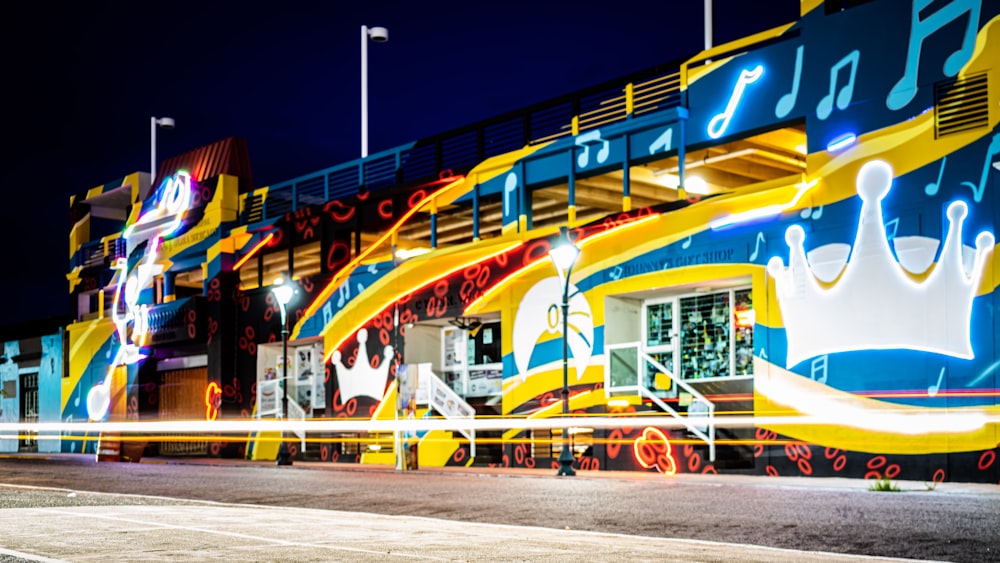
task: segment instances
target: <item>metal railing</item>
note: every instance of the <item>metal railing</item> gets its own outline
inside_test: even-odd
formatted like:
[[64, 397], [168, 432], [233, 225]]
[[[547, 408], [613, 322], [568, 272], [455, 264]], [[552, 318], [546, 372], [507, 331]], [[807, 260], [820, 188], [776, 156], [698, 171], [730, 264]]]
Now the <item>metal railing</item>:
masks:
[[507, 153], [534, 144], [544, 143], [640, 115], [675, 107], [681, 104], [680, 61], [665, 67], [658, 67], [458, 129], [332, 167], [270, 186], [263, 202], [252, 201], [253, 194], [243, 195], [241, 224], [277, 218], [302, 207], [357, 195], [361, 189], [368, 191], [385, 189], [401, 184], [435, 180], [446, 170], [462, 173], [491, 157]]
[[[464, 400], [433, 372], [429, 370], [421, 370], [421, 373], [429, 374], [429, 403], [432, 409], [450, 420], [467, 420], [471, 421], [475, 419], [475, 409]], [[476, 454], [476, 447], [475, 440], [476, 432], [474, 426], [467, 429], [458, 428], [458, 431], [469, 440], [470, 448], [470, 457], [474, 458]]]
[[[605, 351], [605, 392], [609, 397], [613, 393], [633, 393], [649, 400], [662, 410], [682, 422], [689, 432], [707, 444], [709, 448], [709, 460], [715, 462], [715, 405], [690, 385], [645, 352], [642, 342], [631, 342], [622, 344], [608, 345]], [[657, 396], [643, 382], [645, 362], [651, 365], [659, 372], [669, 377], [675, 385], [691, 395], [692, 399], [687, 414], [683, 416]]]

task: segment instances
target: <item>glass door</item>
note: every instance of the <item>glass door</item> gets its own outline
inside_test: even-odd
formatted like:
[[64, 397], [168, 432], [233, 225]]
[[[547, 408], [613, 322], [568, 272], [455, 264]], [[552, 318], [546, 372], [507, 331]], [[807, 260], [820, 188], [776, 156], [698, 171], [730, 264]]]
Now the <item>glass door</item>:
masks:
[[[677, 299], [669, 299], [649, 301], [643, 304], [643, 351], [673, 375], [676, 364], [677, 345], [677, 328], [675, 324], [677, 309]], [[647, 361], [643, 361], [643, 385], [655, 394], [662, 397], [676, 397], [676, 390], [671, 378], [659, 367]]]

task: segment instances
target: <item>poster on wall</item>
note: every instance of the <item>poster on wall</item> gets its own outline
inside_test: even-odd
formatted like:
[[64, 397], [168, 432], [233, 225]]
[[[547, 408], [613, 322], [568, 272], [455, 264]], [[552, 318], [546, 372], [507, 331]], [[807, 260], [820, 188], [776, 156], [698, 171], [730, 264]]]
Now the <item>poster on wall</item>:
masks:
[[281, 397], [280, 378], [282, 363], [280, 359], [280, 349], [266, 346], [259, 346], [257, 354], [257, 400], [256, 417], [273, 416], [280, 416], [280, 401]]
[[313, 399], [315, 390], [314, 374], [316, 373], [315, 364], [316, 355], [314, 347], [310, 345], [295, 348], [293, 357], [295, 378], [294, 385], [294, 396], [297, 403], [307, 415], [311, 415], [314, 403]]
[[326, 403], [325, 382], [325, 372], [322, 365], [322, 345], [318, 344], [314, 344], [312, 354], [313, 386], [313, 408], [324, 408]]
[[469, 369], [469, 395], [474, 396], [485, 396], [489, 395], [500, 394], [502, 390], [502, 369]]
[[258, 403], [257, 414], [258, 418], [268, 416], [280, 416], [281, 412], [280, 407], [281, 390], [277, 379], [274, 378], [258, 382]]
[[[396, 374], [397, 380], [397, 419], [402, 420], [416, 419], [417, 392], [420, 377], [417, 364], [403, 364], [398, 366]], [[400, 446], [397, 450], [401, 454], [397, 459], [397, 468], [404, 470], [417, 470], [417, 439], [413, 432], [403, 430], [400, 434]]]

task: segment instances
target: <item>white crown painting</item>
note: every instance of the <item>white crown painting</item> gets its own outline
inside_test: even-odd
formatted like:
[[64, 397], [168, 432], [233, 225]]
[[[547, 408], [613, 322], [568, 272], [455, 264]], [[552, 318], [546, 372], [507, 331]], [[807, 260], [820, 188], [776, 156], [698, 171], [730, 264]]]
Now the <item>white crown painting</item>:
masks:
[[349, 399], [360, 396], [368, 396], [380, 401], [382, 400], [392, 359], [394, 354], [392, 345], [388, 345], [383, 348], [383, 358], [376, 369], [371, 367], [366, 346], [368, 335], [367, 329], [363, 328], [357, 332], [358, 352], [352, 367], [346, 367], [342, 361], [342, 356], [339, 350], [333, 352], [332, 361], [336, 369], [336, 374], [340, 392], [340, 401], [345, 404]]
[[786, 229], [785, 239], [789, 247], [789, 263], [787, 268], [780, 257], [772, 257], [767, 266], [768, 273], [774, 278], [788, 343], [786, 366], [791, 367], [806, 359], [830, 353], [874, 349], [905, 349], [932, 352], [965, 359], [974, 358], [970, 335], [972, 304], [984, 272], [984, 267], [994, 244], [994, 235], [984, 231], [976, 236], [974, 249], [962, 245], [963, 224], [968, 212], [967, 204], [958, 200], [947, 207], [947, 232], [940, 253], [935, 260], [940, 241], [920, 236], [893, 237], [891, 249], [882, 213], [882, 201], [891, 189], [894, 171], [884, 161], [871, 161], [861, 167], [855, 182], [862, 206], [853, 248], [841, 243], [819, 247], [806, 254], [804, 249], [805, 231], [797, 224]]

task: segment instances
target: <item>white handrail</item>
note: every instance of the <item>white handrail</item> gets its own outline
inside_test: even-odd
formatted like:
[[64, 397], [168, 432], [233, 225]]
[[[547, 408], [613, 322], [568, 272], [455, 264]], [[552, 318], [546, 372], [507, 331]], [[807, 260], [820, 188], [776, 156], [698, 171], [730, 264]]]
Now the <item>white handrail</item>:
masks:
[[[295, 400], [290, 399], [287, 401], [288, 415], [288, 420], [290, 421], [296, 419], [304, 421], [306, 417], [306, 413]], [[300, 438], [302, 450], [304, 451], [306, 447], [305, 431], [303, 426], [302, 428], [293, 428], [292, 432]]]
[[[475, 409], [457, 394], [433, 372], [428, 369], [420, 372], [430, 374], [429, 400], [431, 408], [449, 419], [468, 420], [475, 420]], [[456, 429], [470, 441], [470, 457], [476, 457], [475, 428], [462, 429]]]
[[[709, 458], [710, 462], [715, 462], [715, 425], [714, 421], [715, 405], [689, 384], [676, 376], [659, 362], [646, 353], [642, 342], [631, 342], [606, 346], [605, 355], [606, 393], [610, 395], [612, 391], [632, 392], [649, 399], [662, 410], [681, 421], [690, 432], [709, 445]], [[661, 372], [668, 376], [675, 384], [693, 397], [693, 404], [700, 403], [707, 408], [707, 426], [697, 425], [691, 422], [692, 418], [690, 408], [688, 416], [682, 416], [675, 410], [649, 390], [642, 382], [643, 372], [642, 361], [648, 362]], [[611, 350], [634, 349], [636, 354], [636, 375], [635, 384], [612, 386], [611, 381]]]

